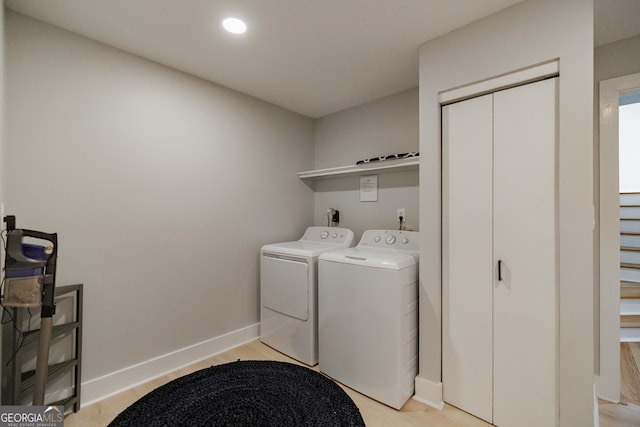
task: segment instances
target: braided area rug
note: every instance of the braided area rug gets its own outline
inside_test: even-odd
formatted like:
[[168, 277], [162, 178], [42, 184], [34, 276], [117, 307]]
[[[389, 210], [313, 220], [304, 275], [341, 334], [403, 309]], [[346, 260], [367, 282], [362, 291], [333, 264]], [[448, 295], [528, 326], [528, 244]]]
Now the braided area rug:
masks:
[[150, 427], [161, 426], [279, 426], [365, 426], [364, 422], [357, 407], [347, 394], [334, 382], [316, 371], [294, 364], [272, 361], [237, 361], [204, 369], [177, 379], [152, 391], [119, 414], [109, 425], [113, 427], [138, 426]]

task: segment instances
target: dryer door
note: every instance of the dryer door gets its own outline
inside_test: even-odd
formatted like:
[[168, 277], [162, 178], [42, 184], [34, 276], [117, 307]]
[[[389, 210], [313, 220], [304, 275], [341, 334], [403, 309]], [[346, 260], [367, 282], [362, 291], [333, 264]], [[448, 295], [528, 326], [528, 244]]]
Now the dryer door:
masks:
[[302, 320], [308, 320], [309, 315], [308, 304], [309, 280], [309, 265], [307, 259], [263, 252], [261, 260], [261, 304], [265, 307], [283, 314]]

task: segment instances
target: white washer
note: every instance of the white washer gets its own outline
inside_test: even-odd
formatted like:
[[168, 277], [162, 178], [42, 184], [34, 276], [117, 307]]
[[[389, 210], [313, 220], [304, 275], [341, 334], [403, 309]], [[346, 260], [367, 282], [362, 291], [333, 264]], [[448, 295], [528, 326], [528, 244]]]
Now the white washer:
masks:
[[353, 246], [354, 232], [345, 228], [312, 226], [307, 229], [301, 239], [296, 241], [265, 245], [260, 250], [261, 327], [261, 341], [277, 350], [310, 366], [317, 364], [318, 360], [317, 297], [317, 260], [319, 255], [325, 252]]
[[319, 367], [321, 371], [343, 384], [396, 409], [400, 409], [414, 391], [414, 383], [417, 372], [417, 340], [418, 336], [417, 307], [418, 298], [417, 294], [419, 251], [419, 233], [393, 230], [367, 230], [356, 247], [323, 254], [319, 259]]

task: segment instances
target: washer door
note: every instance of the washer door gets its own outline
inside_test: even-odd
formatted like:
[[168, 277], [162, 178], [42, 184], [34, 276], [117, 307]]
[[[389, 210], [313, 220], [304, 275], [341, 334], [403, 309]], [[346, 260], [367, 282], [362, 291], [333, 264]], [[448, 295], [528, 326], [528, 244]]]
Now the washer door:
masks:
[[264, 307], [301, 320], [308, 320], [309, 315], [308, 304], [309, 280], [309, 266], [308, 259], [268, 253], [263, 253], [261, 260], [261, 302]]

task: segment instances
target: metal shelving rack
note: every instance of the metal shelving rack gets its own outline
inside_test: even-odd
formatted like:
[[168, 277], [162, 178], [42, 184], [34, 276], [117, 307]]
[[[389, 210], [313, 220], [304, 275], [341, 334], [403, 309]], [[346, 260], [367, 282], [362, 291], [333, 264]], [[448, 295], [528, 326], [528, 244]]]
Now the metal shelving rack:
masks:
[[[22, 327], [27, 313], [27, 309], [20, 307], [5, 308], [11, 313], [11, 318], [2, 324], [2, 366], [1, 370], [2, 384], [2, 405], [22, 405], [27, 398], [32, 398], [35, 370], [23, 371], [24, 353], [30, 346], [37, 345], [40, 337], [40, 330], [23, 331]], [[73, 379], [73, 395], [54, 402], [44, 402], [48, 406], [64, 406], [65, 413], [71, 407], [75, 413], [80, 409], [81, 383], [82, 337], [83, 284], [55, 287], [55, 298], [57, 299], [75, 291], [75, 299], [73, 320], [63, 324], [53, 326], [52, 335], [52, 344], [58, 339], [74, 333], [73, 357], [63, 362], [49, 365], [47, 379], [47, 385], [67, 373], [71, 372]]]

